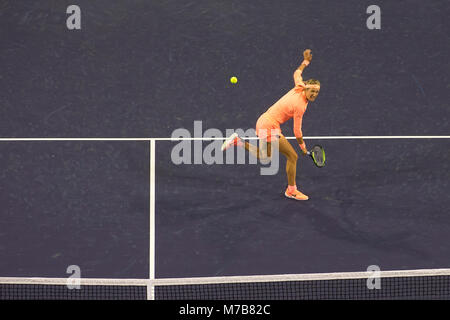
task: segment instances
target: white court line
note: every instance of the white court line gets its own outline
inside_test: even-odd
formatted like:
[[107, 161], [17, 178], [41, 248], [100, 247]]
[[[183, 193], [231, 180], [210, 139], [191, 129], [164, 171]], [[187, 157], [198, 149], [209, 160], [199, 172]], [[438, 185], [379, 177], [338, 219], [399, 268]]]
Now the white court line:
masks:
[[151, 140], [150, 143], [150, 230], [149, 261], [149, 275], [150, 283], [147, 289], [147, 300], [154, 300], [154, 287], [152, 282], [155, 278], [155, 185], [155, 140]]
[[[308, 140], [328, 140], [337, 139], [341, 140], [362, 139], [450, 139], [450, 135], [445, 135], [441, 136], [306, 136], [302, 138]], [[159, 141], [171, 141], [194, 140], [202, 140], [206, 141], [215, 140], [224, 140], [226, 137], [214, 137], [212, 138], [201, 137], [197, 138], [152, 138]], [[259, 137], [241, 137], [242, 139], [247, 140], [257, 140]], [[286, 137], [286, 139], [292, 140], [296, 139], [296, 137]]]
[[[97, 138], [0, 138], [0, 141], [179, 141], [188, 140], [192, 141], [199, 140], [207, 141], [218, 140], [223, 140], [227, 137], [208, 137], [180, 138], [143, 138], [102, 138]], [[306, 140], [341, 140], [364, 139], [450, 139], [450, 135], [437, 135], [433, 136], [308, 136], [302, 137]], [[242, 137], [243, 139], [250, 140], [255, 140], [259, 138], [255, 137]], [[295, 137], [285, 137], [288, 139], [295, 139]]]

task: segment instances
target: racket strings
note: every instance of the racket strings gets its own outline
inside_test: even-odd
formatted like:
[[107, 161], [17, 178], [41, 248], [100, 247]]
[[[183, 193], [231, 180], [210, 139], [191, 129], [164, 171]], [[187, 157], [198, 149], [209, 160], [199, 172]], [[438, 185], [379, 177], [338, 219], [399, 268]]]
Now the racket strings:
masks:
[[315, 163], [320, 166], [324, 165], [325, 161], [325, 155], [323, 149], [319, 147], [314, 147], [312, 151], [312, 155]]

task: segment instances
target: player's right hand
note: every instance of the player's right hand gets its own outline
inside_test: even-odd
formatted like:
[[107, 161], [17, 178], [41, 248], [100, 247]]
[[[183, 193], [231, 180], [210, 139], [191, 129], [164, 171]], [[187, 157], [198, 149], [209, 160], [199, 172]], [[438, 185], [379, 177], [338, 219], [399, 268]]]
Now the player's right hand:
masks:
[[304, 143], [299, 145], [301, 150], [302, 150], [303, 154], [306, 155], [308, 154], [308, 150], [307, 150], [305, 142], [302, 142]]
[[306, 49], [303, 53], [304, 60], [306, 60], [310, 62], [312, 59], [312, 53], [311, 49]]

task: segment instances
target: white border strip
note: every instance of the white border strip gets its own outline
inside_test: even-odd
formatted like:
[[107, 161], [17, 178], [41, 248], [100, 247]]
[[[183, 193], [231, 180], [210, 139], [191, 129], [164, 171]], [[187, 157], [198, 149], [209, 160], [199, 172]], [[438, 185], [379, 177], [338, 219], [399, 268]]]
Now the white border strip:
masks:
[[[169, 278], [149, 280], [150, 279], [110, 279], [88, 278], [81, 278], [81, 285], [107, 285], [130, 286], [155, 286], [188, 285], [218, 284], [237, 283], [279, 282], [290, 281], [332, 280], [347, 279], [362, 279], [374, 276], [374, 272], [363, 272], [322, 273], [302, 274], [267, 275], [253, 276], [236, 276], [214, 277], [180, 278]], [[450, 276], [450, 269], [418, 269], [412, 270], [380, 271], [380, 278], [403, 277], [446, 276]], [[11, 277], [0, 277], [0, 284], [31, 284], [54, 285], [66, 285], [69, 278], [33, 278]]]
[[[259, 276], [239, 276], [217, 277], [178, 278], [155, 279], [155, 286], [186, 285], [209, 284], [234, 283], [242, 283], [273, 282], [295, 281], [328, 280], [351, 279], [364, 279], [374, 275], [374, 272], [354, 272], [332, 273], [300, 274], [270, 275], [272, 276], [263, 275]], [[383, 271], [380, 271], [380, 278], [399, 277], [433, 276], [446, 275], [450, 275], [450, 269], [420, 269], [416, 270]]]
[[[181, 141], [185, 140], [192, 141], [200, 140], [205, 141], [219, 140], [223, 140], [227, 137], [196, 137], [192, 138], [0, 138], [0, 141], [73, 141]], [[311, 137], [305, 136], [304, 139], [307, 140], [341, 140], [364, 139], [450, 139], [450, 135], [442, 135], [438, 136], [309, 136]], [[243, 139], [250, 140], [257, 140], [257, 137], [243, 137]], [[295, 137], [285, 137], [291, 140], [296, 139]]]

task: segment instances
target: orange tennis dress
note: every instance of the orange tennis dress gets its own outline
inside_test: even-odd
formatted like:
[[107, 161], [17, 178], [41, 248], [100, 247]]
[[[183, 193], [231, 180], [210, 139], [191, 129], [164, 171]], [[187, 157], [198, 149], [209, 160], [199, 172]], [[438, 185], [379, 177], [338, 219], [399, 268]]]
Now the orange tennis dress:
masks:
[[300, 70], [296, 70], [294, 73], [294, 77], [295, 87], [288, 92], [259, 117], [256, 124], [256, 133], [260, 139], [266, 139], [268, 143], [274, 140], [272, 139], [277, 139], [281, 134], [281, 130], [280, 125], [292, 118], [294, 122], [293, 129], [295, 137], [300, 138], [302, 137], [302, 119], [307, 107], [308, 101], [306, 98], [304, 91], [304, 85], [302, 79]]

